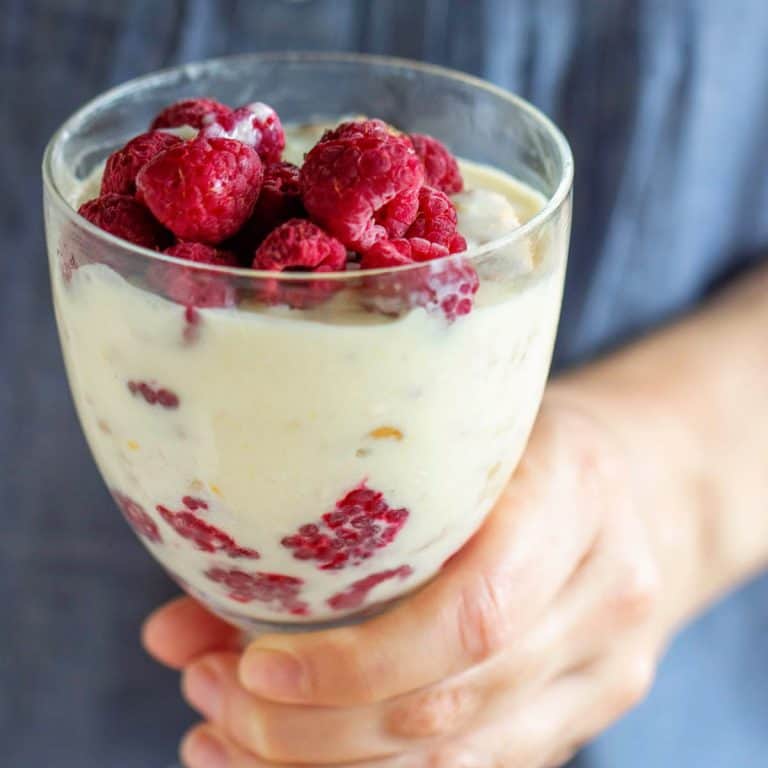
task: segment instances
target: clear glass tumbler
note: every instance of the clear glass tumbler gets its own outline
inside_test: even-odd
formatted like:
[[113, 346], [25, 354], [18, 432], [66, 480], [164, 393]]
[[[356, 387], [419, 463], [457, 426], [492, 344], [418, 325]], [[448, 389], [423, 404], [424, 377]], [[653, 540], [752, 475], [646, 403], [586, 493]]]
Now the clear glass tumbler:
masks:
[[[184, 588], [218, 614], [247, 631], [315, 627], [364, 617], [429, 581], [481, 525], [520, 458], [538, 409], [548, 372], [559, 313], [569, 237], [572, 159], [565, 139], [545, 116], [516, 96], [474, 78], [439, 68], [386, 58], [319, 54], [246, 55], [176, 68], [135, 80], [98, 97], [71, 117], [53, 137], [44, 157], [45, 214], [55, 310], [70, 384], [83, 429], [100, 470], [120, 509], [150, 552]], [[380, 117], [403, 130], [437, 135], [460, 157], [507, 172], [543, 196], [541, 208], [513, 232], [462, 254], [404, 268], [319, 275], [204, 267], [134, 246], [93, 227], [73, 209], [73, 190], [115, 149], [143, 129], [163, 106], [182, 97], [207, 95], [235, 105], [257, 100], [272, 104], [284, 122], [333, 121], [348, 113]], [[476, 275], [480, 282], [471, 313], [451, 317], [439, 308], [447, 286], [463, 286]], [[521, 254], [532, 268], [520, 271]]]

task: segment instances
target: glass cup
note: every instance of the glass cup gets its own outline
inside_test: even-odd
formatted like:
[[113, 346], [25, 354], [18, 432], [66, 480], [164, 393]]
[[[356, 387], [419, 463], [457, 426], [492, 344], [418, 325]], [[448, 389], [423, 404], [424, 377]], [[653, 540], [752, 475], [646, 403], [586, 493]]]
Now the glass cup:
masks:
[[[380, 57], [312, 54], [245, 55], [176, 68], [134, 80], [95, 99], [70, 118], [53, 137], [44, 156], [45, 215], [55, 310], [71, 389], [88, 443], [117, 504], [146, 547], [183, 588], [220, 616], [249, 632], [322, 626], [366, 617], [431, 580], [482, 524], [520, 458], [538, 409], [549, 368], [561, 299], [571, 215], [572, 158], [564, 137], [548, 119], [520, 98], [479, 80], [440, 68]], [[334, 120], [351, 113], [379, 117], [406, 131], [434, 134], [460, 157], [507, 172], [542, 196], [541, 206], [517, 229], [457, 256], [400, 268], [323, 275], [207, 267], [134, 246], [90, 225], [73, 208], [74, 191], [109, 154], [147, 126], [152, 116], [175, 99], [206, 95], [234, 105], [257, 100], [272, 104], [285, 123]]]

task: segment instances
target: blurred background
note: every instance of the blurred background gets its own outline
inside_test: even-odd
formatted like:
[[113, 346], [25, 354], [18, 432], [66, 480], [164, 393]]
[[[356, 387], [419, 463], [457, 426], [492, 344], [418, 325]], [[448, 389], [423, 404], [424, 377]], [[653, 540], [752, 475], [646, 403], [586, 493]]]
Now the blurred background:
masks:
[[[176, 676], [151, 663], [139, 646], [139, 625], [148, 612], [177, 591], [149, 558], [114, 509], [87, 450], [69, 397], [51, 310], [43, 236], [39, 165], [45, 143], [65, 117], [102, 90], [151, 70], [193, 60], [248, 51], [290, 49], [367, 51], [436, 62], [489, 78], [533, 101], [559, 123], [574, 146], [577, 166], [576, 209], [570, 273], [556, 360], [560, 367], [582, 360], [688, 309], [725, 276], [753, 261], [768, 241], [768, 189], [765, 166], [768, 131], [768, 3], [759, 0], [216, 0], [0, 0], [0, 178], [3, 186], [0, 213], [0, 496], [5, 514], [0, 541], [0, 590], [4, 619], [0, 641], [0, 765], [16, 768], [149, 768], [172, 763], [178, 738], [193, 717], [178, 695]], [[750, 768], [767, 765], [768, 685], [752, 672], [768, 626], [768, 604], [754, 598], [762, 583], [712, 613], [681, 638], [666, 661], [652, 699], [600, 742], [581, 765], [618, 768], [611, 751], [635, 743], [621, 768], [679, 766]], [[735, 737], [724, 747], [722, 707], [735, 710], [727, 726]], [[695, 744], [684, 744], [679, 735], [692, 719], [697, 723]]]

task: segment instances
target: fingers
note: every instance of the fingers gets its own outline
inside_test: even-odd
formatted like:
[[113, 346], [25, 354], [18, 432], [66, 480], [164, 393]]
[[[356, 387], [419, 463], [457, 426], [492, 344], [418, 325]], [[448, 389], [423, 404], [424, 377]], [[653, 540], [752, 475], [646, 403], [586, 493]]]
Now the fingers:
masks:
[[[283, 761], [273, 762], [248, 752], [231, 740], [221, 727], [210, 724], [204, 724], [196, 727], [188, 733], [181, 745], [180, 754], [183, 765], [189, 768], [310, 768], [308, 763], [294, 763]], [[344, 768], [428, 768], [419, 752], [408, 755], [397, 755], [392, 757], [376, 758], [344, 763]]]
[[526, 462], [478, 535], [432, 584], [383, 616], [360, 626], [304, 635], [266, 636], [255, 641], [246, 651], [240, 669], [242, 683], [254, 693], [271, 700], [327, 706], [346, 706], [381, 701], [430, 685], [493, 657], [519, 638], [542, 616], [595, 538], [598, 515], [586, 505], [573, 510], [574, 489], [582, 482], [580, 462], [568, 463], [553, 451], [549, 462]]
[[205, 653], [220, 650], [235, 650], [241, 648], [241, 635], [239, 631], [212, 614], [191, 598], [187, 597], [180, 597], [161, 607], [148, 617], [142, 629], [142, 642], [147, 651], [159, 662], [175, 669], [180, 669]]
[[286, 763], [337, 764], [361, 759], [387, 756], [402, 751], [402, 743], [387, 728], [379, 710], [373, 706], [354, 709], [322, 708], [274, 703], [257, 698], [243, 689], [237, 676], [238, 658], [237, 654], [212, 654], [191, 665], [185, 672], [182, 685], [185, 696], [192, 706], [207, 718], [216, 723], [232, 744], [267, 761]]
[[652, 554], [648, 534], [637, 517], [619, 504], [605, 523], [593, 548], [565, 587], [536, 631], [538, 646], [551, 649], [566, 648], [569, 655], [568, 664], [574, 666], [596, 656], [601, 651], [609, 648], [638, 627], [646, 624], [656, 611], [661, 589], [658, 567]]

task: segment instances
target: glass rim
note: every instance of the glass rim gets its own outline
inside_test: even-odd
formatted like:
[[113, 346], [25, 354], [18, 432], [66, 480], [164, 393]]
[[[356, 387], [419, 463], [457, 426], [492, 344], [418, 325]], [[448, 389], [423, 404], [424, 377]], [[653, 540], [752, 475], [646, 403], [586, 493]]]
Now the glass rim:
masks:
[[[452, 261], [458, 258], [473, 260], [483, 255], [516, 243], [542, 227], [556, 214], [568, 197], [573, 186], [574, 162], [570, 145], [562, 132], [548, 116], [521, 96], [481, 78], [451, 68], [398, 57], [357, 53], [330, 52], [275, 51], [240, 54], [213, 58], [165, 68], [131, 79], [100, 93], [69, 116], [54, 133], [45, 148], [42, 161], [43, 188], [61, 212], [94, 237], [148, 260], [208, 273], [214, 272], [237, 278], [264, 279], [292, 282], [306, 282], [316, 280], [341, 282], [380, 275], [398, 274], [421, 268], [428, 268], [436, 262]], [[173, 75], [186, 72], [192, 77], [199, 70], [241, 62], [259, 62], [360, 63], [416, 71], [460, 82], [509, 102], [539, 123], [553, 140], [562, 168], [559, 181], [553, 193], [547, 196], [545, 205], [525, 223], [505, 234], [486, 243], [436, 260], [383, 268], [320, 273], [278, 272], [239, 267], [220, 266], [193, 262], [137, 245], [104, 231], [83, 217], [69, 204], [55, 180], [52, 165], [53, 155], [60, 143], [96, 108], [104, 102], [115, 100], [141, 86], [151, 87], [154, 81], [162, 82]]]

